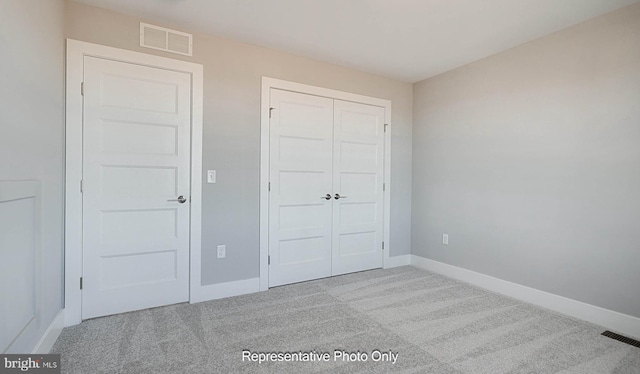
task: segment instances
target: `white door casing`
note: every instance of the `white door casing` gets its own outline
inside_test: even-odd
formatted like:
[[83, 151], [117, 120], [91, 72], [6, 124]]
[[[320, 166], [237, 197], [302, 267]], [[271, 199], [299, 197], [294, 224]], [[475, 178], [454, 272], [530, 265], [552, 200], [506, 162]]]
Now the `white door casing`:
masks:
[[338, 100], [334, 100], [334, 141], [333, 164], [333, 191], [341, 196], [334, 195], [333, 207], [332, 252], [332, 275], [336, 275], [383, 267], [383, 203], [384, 141], [384, 107]]
[[83, 195], [83, 319], [187, 301], [189, 297], [189, 204], [175, 201], [179, 195], [189, 197], [191, 78], [189, 74], [99, 58], [84, 56]]
[[384, 131], [385, 107], [377, 106], [272, 88], [269, 93], [269, 190], [268, 220], [269, 250], [269, 287], [381, 267], [383, 263], [383, 235]]
[[333, 101], [326, 98], [273, 89], [271, 93], [271, 133], [270, 137], [271, 183], [269, 232], [270, 230], [270, 262], [269, 285], [274, 286], [331, 276], [331, 241], [332, 199], [326, 200], [325, 196], [332, 193]]
[[[202, 162], [203, 70], [202, 65], [136, 52], [68, 39], [67, 45], [66, 105], [65, 220], [65, 310], [64, 317], [66, 326], [77, 324], [87, 317], [82, 315], [83, 295], [80, 286], [83, 273], [83, 239], [83, 211], [83, 195], [80, 188], [83, 177], [83, 143], [84, 99], [81, 88], [84, 81], [84, 64], [87, 57], [111, 61], [147, 69], [159, 69], [164, 72], [184, 74], [190, 85], [188, 92], [190, 103], [182, 103], [179, 111], [190, 112], [190, 132], [185, 139], [180, 138], [179, 142], [190, 144], [186, 173], [191, 175], [186, 180], [187, 191], [179, 192], [192, 201], [190, 209], [184, 204], [189, 225], [178, 234], [180, 238], [169, 244], [168, 247], [176, 247], [186, 239], [190, 253], [186, 278], [176, 277], [187, 283], [187, 293], [179, 298], [183, 301], [198, 298], [204, 288], [201, 284], [201, 230]], [[146, 177], [163, 179], [171, 174], [172, 165], [165, 165], [154, 171], [156, 161], [171, 147], [166, 137], [172, 126], [161, 125], [156, 129], [153, 120], [158, 119], [152, 116], [150, 123], [133, 119], [129, 131], [121, 135], [120, 141], [114, 143], [113, 139], [125, 124], [111, 123], [105, 127], [103, 141], [99, 141], [101, 147], [106, 146], [112, 151], [136, 150], [140, 152], [134, 156], [108, 159], [105, 164], [127, 166], [145, 166]], [[138, 91], [134, 89], [123, 96], [108, 98], [105, 107], [132, 106], [152, 112], [157, 108], [147, 100], [152, 97], [166, 105], [169, 94], [167, 90]], [[143, 177], [142, 173], [126, 181], [129, 185], [121, 188], [116, 184], [105, 184], [105, 201], [96, 200], [94, 205], [109, 204], [120, 199], [108, 198], [121, 194], [123, 206], [128, 194], [137, 194], [149, 187], [151, 191], [158, 191], [162, 186], [148, 186], [152, 182]], [[124, 282], [142, 283], [154, 278], [163, 278], [158, 274], [171, 272], [161, 266], [152, 270], [141, 271], [132, 279], [124, 279]], [[129, 179], [126, 171], [108, 167], [105, 180]], [[125, 238], [128, 230], [120, 225], [121, 232], [106, 232], [107, 236]], [[157, 212], [174, 209], [178, 202], [161, 202], [168, 205], [157, 208]], [[172, 248], [158, 254], [167, 264]], [[96, 88], [88, 84], [84, 87], [87, 93]], [[123, 113], [133, 114], [135, 110], [121, 108]], [[145, 142], [137, 143], [131, 141], [142, 136]], [[135, 183], [134, 178], [144, 179], [143, 185]], [[109, 82], [117, 86], [123, 82], [116, 79]], [[100, 279], [107, 282], [123, 282], [108, 278]], [[129, 247], [144, 247], [140, 242]], [[83, 288], [92, 287], [83, 280]], [[165, 136], [157, 137], [158, 128]], [[128, 210], [136, 211], [140, 206], [135, 206]], [[91, 190], [91, 181], [85, 187]], [[152, 248], [153, 244], [149, 242], [146, 248]], [[125, 264], [131, 269], [132, 261]], [[179, 149], [180, 144], [175, 143], [175, 149]], [[184, 189], [182, 184], [174, 189]], [[112, 206], [114, 211], [122, 207]], [[117, 247], [113, 241], [109, 245]], [[152, 249], [143, 253], [153, 253]], [[125, 244], [121, 239], [119, 246]], [[132, 184], [135, 189], [128, 189]], [[115, 157], [117, 152], [112, 152]]]

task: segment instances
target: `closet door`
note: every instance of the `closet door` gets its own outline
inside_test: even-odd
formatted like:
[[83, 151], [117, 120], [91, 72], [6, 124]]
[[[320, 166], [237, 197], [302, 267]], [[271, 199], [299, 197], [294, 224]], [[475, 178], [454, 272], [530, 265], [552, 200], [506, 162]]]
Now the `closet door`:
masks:
[[270, 184], [269, 207], [269, 287], [331, 276], [331, 237], [333, 193], [332, 188], [333, 100], [326, 98], [280, 90], [272, 89], [270, 95], [271, 118], [270, 123]]
[[383, 196], [384, 146], [384, 124], [385, 112], [384, 108], [364, 104], [334, 100], [334, 139], [333, 162], [333, 195], [332, 264], [332, 275], [337, 275], [382, 267], [383, 255], [382, 245], [383, 237]]

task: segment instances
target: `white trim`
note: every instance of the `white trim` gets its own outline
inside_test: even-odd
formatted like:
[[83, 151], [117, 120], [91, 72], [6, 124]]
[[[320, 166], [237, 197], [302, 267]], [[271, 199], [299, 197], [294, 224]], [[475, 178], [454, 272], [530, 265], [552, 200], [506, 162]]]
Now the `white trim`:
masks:
[[260, 221], [259, 232], [259, 261], [260, 267], [259, 272], [260, 290], [264, 291], [268, 289], [268, 259], [269, 227], [268, 223], [269, 209], [269, 192], [268, 188], [269, 178], [270, 153], [269, 148], [269, 122], [270, 92], [271, 86], [269, 83], [269, 78], [262, 77], [261, 108], [261, 144], [260, 167], [259, 221]]
[[383, 262], [383, 268], [393, 267], [389, 255], [389, 250], [392, 246], [390, 238], [390, 200], [391, 182], [390, 178], [391, 152], [391, 101], [389, 100], [355, 94], [293, 82], [266, 77], [262, 77], [261, 106], [261, 146], [260, 171], [260, 291], [268, 290], [268, 225], [269, 193], [268, 189], [269, 177], [269, 122], [270, 90], [273, 88], [342, 100], [378, 106], [385, 108], [385, 124], [388, 124], [384, 139], [384, 179], [386, 187], [384, 194], [384, 200], [383, 239], [385, 243]]
[[403, 266], [407, 266], [411, 264], [411, 255], [399, 255], [401, 256], [397, 256], [389, 257], [387, 262], [385, 264], [385, 269]]
[[202, 168], [203, 66], [198, 64], [73, 40], [67, 38], [66, 110], [65, 205], [65, 326], [81, 323], [81, 292], [79, 288], [79, 279], [82, 275], [82, 198], [79, 187], [82, 176], [82, 126], [83, 102], [79, 87], [83, 81], [83, 64], [84, 56], [90, 56], [118, 61], [128, 62], [191, 74], [192, 80], [191, 199], [190, 226], [190, 293], [201, 287], [200, 278], [201, 236]]
[[640, 338], [640, 318], [635, 317], [610, 310], [543, 291], [507, 281], [469, 270], [429, 259], [418, 256], [412, 254], [411, 265], [418, 268], [430, 271], [508, 296], [573, 317], [593, 323], [627, 336]]
[[392, 185], [390, 175], [391, 177], [391, 135], [392, 131], [391, 118], [391, 102], [388, 100], [388, 104], [385, 108], [385, 122], [384, 145], [384, 182], [385, 188], [383, 192], [384, 205], [383, 210], [383, 235], [384, 247], [383, 268], [386, 269], [392, 267], [393, 261], [390, 256], [390, 250], [392, 247], [390, 231], [391, 199], [391, 193]]
[[241, 295], [259, 292], [260, 290], [260, 278], [253, 278], [249, 279], [202, 286], [196, 289], [196, 292], [192, 292], [190, 303], [195, 303]]
[[206, 287], [201, 285], [201, 275], [202, 265], [201, 260], [202, 202], [202, 173], [203, 151], [203, 114], [204, 110], [203, 103], [203, 91], [204, 87], [202, 66], [198, 65], [202, 68], [192, 76], [192, 132], [191, 155], [191, 192], [190, 241], [190, 303], [193, 298], [193, 293], [199, 293], [201, 288]]
[[44, 333], [39, 341], [33, 349], [32, 354], [47, 354], [50, 352], [61, 333], [64, 327], [64, 310], [60, 310], [47, 329]]

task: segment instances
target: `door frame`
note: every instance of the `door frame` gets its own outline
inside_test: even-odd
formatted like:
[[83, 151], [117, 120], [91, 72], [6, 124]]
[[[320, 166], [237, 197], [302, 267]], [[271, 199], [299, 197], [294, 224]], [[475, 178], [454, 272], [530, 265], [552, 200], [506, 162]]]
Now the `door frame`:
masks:
[[391, 100], [382, 99], [314, 86], [262, 76], [261, 105], [261, 136], [260, 171], [260, 273], [260, 291], [266, 291], [269, 287], [268, 275], [269, 269], [268, 261], [269, 249], [269, 194], [270, 146], [269, 121], [270, 92], [272, 88], [335, 99], [383, 107], [385, 111], [384, 156], [384, 177], [385, 189], [383, 193], [383, 240], [384, 244], [383, 255], [383, 268], [392, 267], [389, 257], [389, 250], [392, 246], [390, 240], [390, 194], [391, 190], [390, 175], [391, 118]]
[[65, 327], [82, 323], [82, 294], [79, 281], [82, 275], [83, 237], [82, 197], [80, 183], [82, 179], [83, 147], [83, 101], [81, 90], [84, 72], [84, 57], [88, 56], [187, 73], [191, 75], [191, 129], [190, 194], [191, 198], [190, 211], [190, 263], [189, 300], [193, 299], [193, 295], [201, 286], [201, 219], [202, 185], [202, 139], [203, 117], [203, 65], [85, 42], [67, 39], [66, 68], [66, 122], [65, 145], [65, 214], [64, 241], [65, 255], [64, 259], [65, 299], [64, 305]]

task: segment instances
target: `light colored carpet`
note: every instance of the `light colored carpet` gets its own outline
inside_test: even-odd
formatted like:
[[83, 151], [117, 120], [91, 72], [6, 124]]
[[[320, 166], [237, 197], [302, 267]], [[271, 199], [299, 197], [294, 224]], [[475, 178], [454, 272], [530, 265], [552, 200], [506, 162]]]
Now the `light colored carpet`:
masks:
[[[89, 320], [63, 331], [52, 352], [62, 354], [62, 368], [65, 373], [422, 373], [617, 373], [640, 373], [640, 349], [600, 336], [603, 328], [409, 266], [385, 270], [375, 270], [275, 288], [265, 292], [190, 305], [182, 304]], [[328, 352], [332, 356], [328, 362], [243, 362], [241, 352], [246, 349], [255, 352]], [[366, 362], [334, 361], [334, 350], [368, 353]], [[373, 350], [398, 353], [397, 363], [375, 361], [372, 355]]]

